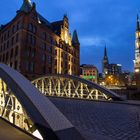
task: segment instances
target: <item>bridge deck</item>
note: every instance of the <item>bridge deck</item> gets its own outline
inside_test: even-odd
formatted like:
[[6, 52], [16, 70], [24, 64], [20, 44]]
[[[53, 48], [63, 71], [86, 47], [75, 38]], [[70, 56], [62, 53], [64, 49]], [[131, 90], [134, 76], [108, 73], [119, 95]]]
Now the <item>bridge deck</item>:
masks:
[[50, 99], [63, 113], [87, 140], [140, 140], [140, 106], [131, 105], [125, 104], [114, 103], [98, 102], [91, 101], [77, 100], [72, 99], [54, 98], [50, 98]]
[[0, 140], [40, 140], [36, 138], [32, 136], [31, 136], [18, 128], [14, 126], [13, 125], [6, 121], [1, 118], [0, 119]]

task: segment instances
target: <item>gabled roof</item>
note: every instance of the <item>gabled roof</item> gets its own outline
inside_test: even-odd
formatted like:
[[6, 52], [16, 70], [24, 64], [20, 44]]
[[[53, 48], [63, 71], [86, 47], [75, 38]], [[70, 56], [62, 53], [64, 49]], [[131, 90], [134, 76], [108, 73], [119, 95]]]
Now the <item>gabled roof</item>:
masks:
[[63, 20], [59, 20], [61, 21], [52, 22], [51, 24], [53, 28], [53, 31], [58, 35], [60, 35], [61, 29], [61, 25], [63, 25]]
[[41, 23], [51, 27], [51, 23], [47, 20], [41, 15], [38, 13], [37, 14], [39, 19], [38, 19]]

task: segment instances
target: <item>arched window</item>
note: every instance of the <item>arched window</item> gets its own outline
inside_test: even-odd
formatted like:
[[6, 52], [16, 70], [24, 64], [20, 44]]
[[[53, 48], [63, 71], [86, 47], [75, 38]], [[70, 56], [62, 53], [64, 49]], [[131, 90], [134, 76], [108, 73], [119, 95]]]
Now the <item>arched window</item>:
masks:
[[31, 23], [29, 23], [28, 28], [29, 31], [33, 33], [36, 33], [37, 29], [36, 26], [35, 26]]
[[28, 26], [28, 30], [32, 32], [33, 32], [33, 24], [31, 22]]
[[11, 50], [10, 58], [14, 57], [13, 56], [13, 47]]
[[15, 56], [19, 55], [18, 54], [18, 45], [15, 50]]

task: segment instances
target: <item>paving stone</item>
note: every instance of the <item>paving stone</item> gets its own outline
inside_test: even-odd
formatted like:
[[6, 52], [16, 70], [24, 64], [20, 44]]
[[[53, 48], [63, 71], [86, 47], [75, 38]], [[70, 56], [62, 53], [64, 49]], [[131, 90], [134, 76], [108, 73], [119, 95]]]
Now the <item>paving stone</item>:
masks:
[[82, 135], [86, 137], [87, 140], [136, 140], [140, 140], [140, 117], [139, 119], [140, 113], [140, 106], [131, 105], [115, 103], [98, 102], [92, 101], [76, 100], [72, 99], [54, 98], [50, 98], [50, 99], [59, 109], [71, 122], [79, 131]]

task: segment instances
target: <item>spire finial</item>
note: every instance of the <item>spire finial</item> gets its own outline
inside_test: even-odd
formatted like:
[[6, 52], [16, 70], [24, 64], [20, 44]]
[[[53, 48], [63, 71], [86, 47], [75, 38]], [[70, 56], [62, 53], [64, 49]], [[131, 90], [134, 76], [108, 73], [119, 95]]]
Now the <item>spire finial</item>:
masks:
[[31, 0], [23, 0], [23, 3], [19, 11], [22, 11], [27, 13], [31, 11], [29, 10], [31, 10], [33, 6], [32, 5]]
[[139, 21], [139, 15], [137, 13], [137, 21]]
[[78, 37], [77, 32], [75, 29], [73, 33], [72, 43], [75, 44], [80, 44], [79, 41]]
[[104, 53], [104, 57], [107, 57], [107, 52], [106, 45], [105, 43]]
[[140, 24], [139, 19], [139, 15], [137, 13], [137, 30], [136, 28], [137, 31], [140, 30]]

